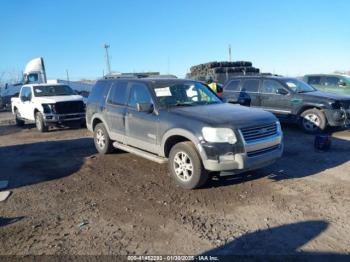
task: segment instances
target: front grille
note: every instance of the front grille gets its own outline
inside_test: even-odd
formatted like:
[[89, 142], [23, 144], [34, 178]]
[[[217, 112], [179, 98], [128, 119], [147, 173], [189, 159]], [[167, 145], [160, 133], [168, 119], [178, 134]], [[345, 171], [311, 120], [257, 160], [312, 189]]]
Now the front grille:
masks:
[[277, 124], [275, 123], [271, 123], [269, 124], [261, 125], [253, 127], [245, 128], [240, 129], [241, 132], [245, 141], [248, 142], [272, 136], [277, 134]]
[[275, 146], [270, 147], [254, 151], [248, 152], [247, 155], [249, 157], [253, 157], [261, 155], [275, 150], [279, 148], [279, 145], [275, 145]]
[[68, 101], [66, 102], [57, 102], [55, 105], [55, 112], [58, 114], [66, 114], [79, 113], [83, 113], [84, 111], [84, 105], [83, 101]]

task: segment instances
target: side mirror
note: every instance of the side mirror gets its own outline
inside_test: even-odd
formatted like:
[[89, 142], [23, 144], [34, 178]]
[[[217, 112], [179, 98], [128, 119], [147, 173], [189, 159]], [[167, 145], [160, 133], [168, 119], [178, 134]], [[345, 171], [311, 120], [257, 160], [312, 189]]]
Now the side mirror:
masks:
[[138, 113], [139, 112], [141, 112], [152, 113], [154, 109], [153, 105], [150, 103], [137, 103], [136, 105]]
[[339, 87], [346, 87], [347, 86], [345, 82], [341, 81], [340, 83], [339, 81]]
[[27, 101], [28, 100], [26, 96], [20, 96], [20, 100], [23, 102]]
[[288, 93], [285, 89], [281, 88], [276, 90], [276, 94], [283, 95], [287, 95]]

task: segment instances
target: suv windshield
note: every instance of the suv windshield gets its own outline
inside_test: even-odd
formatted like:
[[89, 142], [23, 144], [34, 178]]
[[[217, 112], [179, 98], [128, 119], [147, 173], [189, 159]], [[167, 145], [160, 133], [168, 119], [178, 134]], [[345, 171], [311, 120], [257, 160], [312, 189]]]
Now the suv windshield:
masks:
[[34, 92], [36, 97], [49, 96], [61, 96], [74, 95], [75, 93], [69, 86], [65, 85], [56, 85], [52, 86], [34, 86]]
[[185, 106], [191, 106], [207, 104], [212, 104], [221, 103], [221, 100], [209, 90], [209, 88], [203, 84], [196, 82], [189, 82], [187, 83], [173, 83], [168, 85], [158, 86], [154, 87], [155, 94], [157, 98], [160, 105], [164, 107]]
[[300, 80], [296, 79], [282, 79], [283, 82], [291, 89], [295, 92], [299, 93], [312, 92], [317, 90], [313, 87]]

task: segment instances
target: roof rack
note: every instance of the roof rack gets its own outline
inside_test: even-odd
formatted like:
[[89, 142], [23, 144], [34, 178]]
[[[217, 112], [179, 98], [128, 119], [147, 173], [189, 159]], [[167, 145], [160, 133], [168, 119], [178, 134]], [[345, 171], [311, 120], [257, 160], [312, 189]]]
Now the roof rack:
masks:
[[105, 75], [105, 76], [102, 78], [106, 80], [113, 79], [134, 79], [153, 78], [162, 78], [166, 79], [167, 78], [171, 78], [175, 79], [178, 78], [174, 75], [162, 75], [158, 72], [147, 72], [143, 73], [122, 73]]

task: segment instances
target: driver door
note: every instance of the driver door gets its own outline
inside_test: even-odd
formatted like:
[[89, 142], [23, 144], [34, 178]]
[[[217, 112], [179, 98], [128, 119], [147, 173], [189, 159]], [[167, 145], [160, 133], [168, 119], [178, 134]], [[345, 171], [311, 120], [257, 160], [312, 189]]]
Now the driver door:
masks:
[[32, 99], [32, 92], [31, 87], [30, 87], [27, 86], [22, 88], [20, 96], [21, 103], [20, 104], [19, 112], [22, 118], [24, 118], [28, 120], [35, 120], [33, 104]]
[[125, 123], [125, 132], [126, 134], [125, 143], [131, 146], [153, 153], [157, 153], [157, 135], [159, 119], [157, 115], [153, 112], [139, 112], [137, 109], [137, 103], [150, 103], [154, 105], [154, 100], [153, 102], [152, 96], [148, 87], [146, 84], [139, 82], [130, 82], [130, 92], [128, 104], [126, 112]]
[[[265, 79], [262, 83], [261, 89], [260, 90], [261, 108], [267, 111], [269, 111], [275, 114], [280, 118], [287, 118], [291, 114], [292, 110], [292, 105], [289, 92], [282, 84], [275, 80]], [[285, 90], [287, 94], [279, 94], [278, 91], [280, 89]]]

